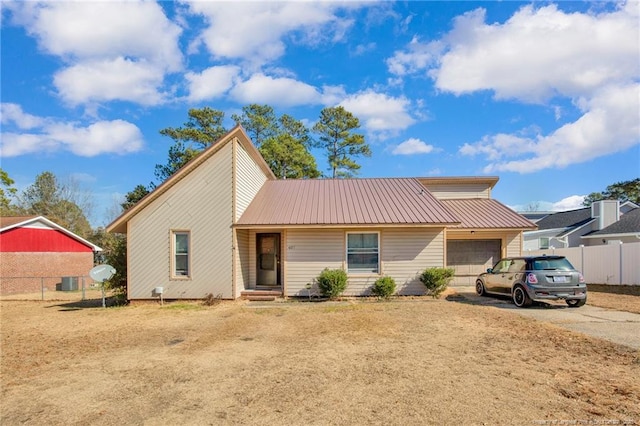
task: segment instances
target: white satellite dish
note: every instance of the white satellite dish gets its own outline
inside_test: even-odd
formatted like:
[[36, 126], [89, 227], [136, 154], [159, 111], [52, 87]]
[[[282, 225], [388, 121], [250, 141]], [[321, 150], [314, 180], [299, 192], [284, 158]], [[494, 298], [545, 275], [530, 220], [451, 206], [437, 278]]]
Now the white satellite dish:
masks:
[[106, 264], [102, 264], [94, 267], [89, 271], [89, 275], [93, 280], [101, 283], [104, 281], [109, 279], [115, 274], [116, 270], [111, 266]]
[[102, 306], [106, 308], [105, 294], [104, 281], [109, 279], [115, 274], [116, 270], [112, 266], [105, 264], [95, 266], [89, 271], [89, 275], [93, 280], [101, 283], [102, 297]]

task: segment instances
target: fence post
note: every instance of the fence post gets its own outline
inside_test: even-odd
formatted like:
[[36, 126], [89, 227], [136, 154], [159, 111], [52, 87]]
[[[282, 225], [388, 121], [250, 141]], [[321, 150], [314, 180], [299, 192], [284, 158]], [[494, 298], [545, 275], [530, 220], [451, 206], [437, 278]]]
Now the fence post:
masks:
[[44, 277], [41, 277], [41, 300], [45, 301], [44, 291], [45, 293], [44, 281]]
[[620, 241], [619, 246], [619, 284], [622, 285], [623, 283], [623, 245], [622, 241]]
[[85, 299], [85, 278], [86, 277], [82, 276], [82, 301], [86, 300]]

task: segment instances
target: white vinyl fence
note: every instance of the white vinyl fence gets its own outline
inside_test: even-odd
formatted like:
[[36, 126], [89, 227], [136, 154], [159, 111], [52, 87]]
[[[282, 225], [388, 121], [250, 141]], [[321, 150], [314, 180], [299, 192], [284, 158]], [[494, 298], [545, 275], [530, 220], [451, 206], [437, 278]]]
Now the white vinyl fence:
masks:
[[523, 250], [523, 255], [553, 254], [566, 256], [576, 269], [581, 271], [587, 283], [592, 284], [631, 285], [640, 285], [640, 242], [634, 243], [574, 247], [570, 248], [537, 250]]

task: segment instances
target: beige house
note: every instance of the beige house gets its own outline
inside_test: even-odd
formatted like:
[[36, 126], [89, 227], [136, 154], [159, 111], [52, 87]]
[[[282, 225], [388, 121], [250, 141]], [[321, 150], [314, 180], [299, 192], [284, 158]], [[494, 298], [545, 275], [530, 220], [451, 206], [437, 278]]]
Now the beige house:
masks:
[[424, 294], [424, 289], [417, 276], [426, 268], [448, 266], [456, 268], [455, 284], [472, 285], [475, 277], [504, 255], [520, 255], [523, 230], [536, 229], [533, 223], [491, 198], [491, 190], [499, 179], [488, 177], [277, 180], [242, 128], [236, 127], [107, 227], [108, 232], [127, 233], [128, 249], [128, 299], [147, 299], [157, 297], [160, 290], [166, 299], [194, 299], [212, 295], [230, 299], [261, 289], [268, 289], [285, 296], [307, 296], [316, 276], [325, 268], [344, 268], [350, 277], [345, 295], [366, 295], [377, 278], [388, 274], [396, 280], [399, 295]]

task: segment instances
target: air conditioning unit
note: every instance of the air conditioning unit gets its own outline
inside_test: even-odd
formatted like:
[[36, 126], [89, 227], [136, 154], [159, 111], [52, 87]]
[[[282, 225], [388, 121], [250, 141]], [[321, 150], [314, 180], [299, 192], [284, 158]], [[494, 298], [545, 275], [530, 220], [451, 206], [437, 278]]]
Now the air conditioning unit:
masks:
[[78, 289], [78, 277], [62, 277], [61, 288], [62, 291], [77, 291]]

